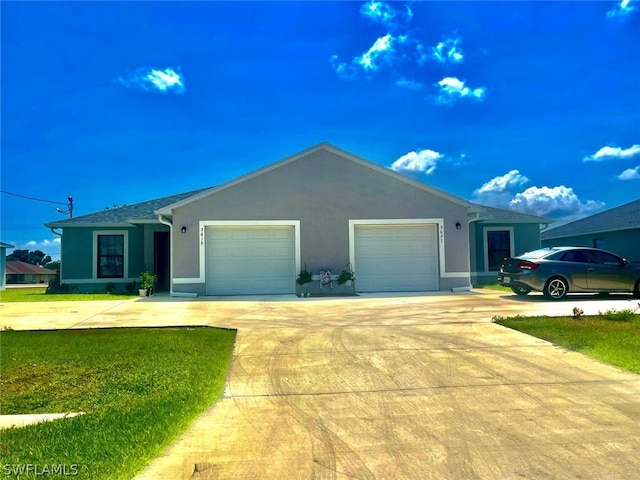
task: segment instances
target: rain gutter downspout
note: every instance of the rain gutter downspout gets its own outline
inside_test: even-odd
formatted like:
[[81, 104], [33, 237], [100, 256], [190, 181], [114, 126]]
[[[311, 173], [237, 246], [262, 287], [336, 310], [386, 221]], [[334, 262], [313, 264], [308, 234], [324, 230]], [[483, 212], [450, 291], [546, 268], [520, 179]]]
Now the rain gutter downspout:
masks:
[[62, 285], [62, 271], [63, 265], [62, 258], [62, 239], [63, 235], [62, 232], [60, 232], [56, 231], [56, 227], [50, 227], [51, 232], [55, 235], [59, 236], [60, 238], [60, 267], [58, 275], [59, 275], [60, 282]]
[[170, 251], [169, 271], [170, 291], [170, 295], [173, 296], [173, 257], [174, 259], [173, 252], [173, 242], [174, 244], [173, 235], [173, 223], [167, 219], [165, 220], [162, 214], [158, 212], [158, 221], [163, 224], [169, 227], [169, 231], [170, 235], [169, 237]]
[[[469, 276], [469, 285], [467, 286], [456, 288], [452, 291], [470, 291], [473, 287], [471, 280], [471, 264], [470, 260], [471, 252], [469, 249], [469, 253], [467, 256], [467, 261]], [[480, 215], [480, 211], [475, 211], [477, 212], [473, 212], [469, 215], [468, 224], [468, 233], [470, 229], [470, 224], [478, 219]]]

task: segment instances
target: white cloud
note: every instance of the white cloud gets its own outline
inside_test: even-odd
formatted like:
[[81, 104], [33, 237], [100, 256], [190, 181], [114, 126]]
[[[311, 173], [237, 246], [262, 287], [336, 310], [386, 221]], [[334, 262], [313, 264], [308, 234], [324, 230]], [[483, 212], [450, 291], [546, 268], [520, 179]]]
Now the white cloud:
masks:
[[431, 49], [431, 56], [437, 61], [441, 63], [451, 62], [454, 63], [459, 63], [463, 61], [464, 57], [458, 46], [460, 39], [449, 38], [439, 43]]
[[594, 154], [583, 158], [583, 162], [594, 161], [600, 161], [614, 159], [628, 159], [636, 156], [640, 154], [640, 144], [636, 144], [626, 149], [623, 149], [619, 147], [615, 147], [607, 146], [603, 147]]
[[406, 88], [412, 90], [418, 90], [423, 88], [424, 84], [420, 82], [403, 78], [395, 82], [395, 85], [400, 87], [402, 88]]
[[25, 242], [21, 241], [15, 242], [11, 242], [11, 244], [15, 245], [16, 249], [24, 249], [33, 251], [38, 250], [42, 251], [46, 254], [51, 256], [53, 260], [59, 259], [60, 255], [60, 247], [61, 241], [59, 237], [57, 237], [50, 240], [49, 239], [39, 240], [32, 240]]
[[26, 243], [25, 245], [29, 247], [38, 247], [35, 249], [40, 249], [55, 246], [59, 246], [61, 242], [59, 238], [54, 238], [53, 240], [49, 240], [45, 239], [46, 240], [38, 241], [32, 240]]
[[617, 178], [621, 180], [635, 180], [640, 179], [640, 166], [636, 166], [635, 168], [630, 168], [623, 171]]
[[428, 175], [434, 172], [438, 160], [439, 160], [444, 156], [440, 153], [426, 148], [425, 150], [411, 151], [394, 161], [390, 168], [395, 171], [400, 172], [421, 172]]
[[360, 11], [362, 15], [372, 20], [383, 24], [387, 24], [393, 21], [397, 14], [395, 10], [389, 5], [385, 3], [372, 0], [362, 5]]
[[377, 39], [367, 52], [358, 57], [353, 60], [362, 67], [366, 71], [372, 70], [375, 71], [380, 68], [380, 63], [386, 63], [390, 62], [392, 53], [394, 52], [393, 44], [395, 40], [391, 33]]
[[636, 6], [631, 5], [631, 0], [621, 0], [617, 5], [607, 12], [606, 16], [610, 19], [615, 20], [623, 21], [627, 19], [633, 12], [637, 10]]
[[338, 56], [333, 54], [330, 58], [330, 62], [336, 73], [339, 78], [346, 80], [355, 80], [358, 76], [358, 71], [353, 64], [342, 63], [338, 62]]
[[529, 179], [517, 170], [512, 170], [503, 175], [495, 177], [474, 191], [473, 196], [475, 202], [488, 205], [506, 207], [513, 197], [513, 191], [529, 182]]
[[577, 216], [586, 215], [603, 207], [605, 203], [591, 200], [582, 202], [575, 193], [572, 188], [563, 185], [554, 187], [530, 187], [520, 193], [516, 194], [509, 204], [510, 208], [520, 211], [536, 215], [547, 216], [554, 213], [559, 214]]
[[530, 180], [517, 170], [512, 170], [506, 174], [492, 179], [474, 192], [473, 201], [478, 203], [522, 212], [534, 215], [561, 218], [564, 223], [586, 216], [602, 208], [605, 203], [591, 200], [581, 201], [572, 189], [563, 185], [552, 187], [542, 186], [544, 187], [531, 186], [522, 191], [518, 191]]
[[398, 27], [399, 23], [408, 24], [411, 20], [414, 14], [408, 6], [405, 11], [395, 9], [387, 3], [375, 0], [371, 0], [361, 6], [360, 12], [363, 16], [373, 21], [381, 24], [390, 30]]
[[530, 180], [518, 171], [514, 169], [504, 175], [495, 177], [478, 189], [474, 193], [478, 194], [489, 193], [494, 193], [496, 192], [501, 193], [509, 190], [515, 187], [518, 187], [528, 182]]
[[151, 68], [142, 68], [133, 72], [117, 78], [115, 81], [127, 88], [135, 88], [147, 91], [155, 91], [163, 93], [171, 92], [180, 94], [185, 92], [184, 76], [174, 68], [167, 68], [163, 70]]
[[484, 99], [486, 92], [485, 88], [472, 88], [465, 86], [465, 82], [455, 77], [445, 77], [435, 85], [440, 86], [440, 92], [437, 98], [438, 103], [451, 103], [457, 99], [464, 98], [469, 98], [481, 101]]
[[370, 74], [378, 71], [382, 65], [389, 65], [393, 62], [396, 51], [394, 46], [407, 42], [407, 36], [399, 36], [395, 37], [391, 34], [388, 34], [375, 40], [374, 44], [365, 52], [361, 55], [354, 57], [350, 63], [343, 62], [339, 62], [337, 54], [330, 57], [330, 62], [336, 73], [339, 78], [347, 80], [353, 80], [359, 77], [360, 73]]

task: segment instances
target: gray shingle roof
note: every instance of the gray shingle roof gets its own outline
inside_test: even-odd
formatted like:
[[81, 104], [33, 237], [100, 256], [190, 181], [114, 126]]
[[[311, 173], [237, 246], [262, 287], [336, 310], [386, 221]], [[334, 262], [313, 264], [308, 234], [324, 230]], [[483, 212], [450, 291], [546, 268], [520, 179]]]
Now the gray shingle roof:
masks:
[[182, 200], [191, 196], [196, 195], [213, 187], [209, 187], [201, 189], [173, 195], [125, 206], [117, 208], [113, 208], [64, 220], [56, 221], [45, 224], [48, 228], [58, 228], [102, 224], [114, 225], [121, 224], [141, 223], [147, 221], [157, 221], [157, 216], [154, 211]]
[[[200, 189], [173, 195], [134, 204], [116, 208], [105, 209], [105, 210], [68, 219], [51, 222], [44, 224], [50, 228], [58, 228], [95, 225], [122, 225], [152, 221], [157, 221], [157, 215], [153, 212], [190, 197], [198, 195], [215, 187], [207, 187]], [[503, 223], [536, 223], [541, 224], [554, 222], [552, 219], [526, 214], [520, 212], [470, 203], [481, 210], [478, 221]]]
[[546, 231], [541, 234], [541, 239], [545, 240], [593, 233], [640, 228], [640, 199], [624, 205], [563, 225], [557, 227]]
[[480, 215], [477, 221], [486, 222], [509, 223], [531, 223], [546, 224], [554, 222], [554, 220], [549, 218], [531, 215], [512, 210], [503, 209], [499, 208], [481, 205], [477, 205], [480, 209]]

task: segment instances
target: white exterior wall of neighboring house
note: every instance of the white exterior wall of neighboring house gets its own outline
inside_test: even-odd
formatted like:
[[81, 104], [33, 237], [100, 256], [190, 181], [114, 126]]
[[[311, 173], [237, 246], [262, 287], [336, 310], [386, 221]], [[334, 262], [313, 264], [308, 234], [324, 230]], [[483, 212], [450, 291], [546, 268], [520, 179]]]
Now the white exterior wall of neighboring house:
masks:
[[11, 249], [15, 247], [14, 246], [0, 241], [0, 291], [5, 290], [6, 288], [6, 261], [7, 249]]

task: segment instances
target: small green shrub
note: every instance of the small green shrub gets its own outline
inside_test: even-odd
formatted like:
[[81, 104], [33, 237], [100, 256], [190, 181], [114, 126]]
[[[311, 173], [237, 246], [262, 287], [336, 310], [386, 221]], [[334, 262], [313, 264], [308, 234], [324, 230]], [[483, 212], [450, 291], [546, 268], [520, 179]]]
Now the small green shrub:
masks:
[[305, 265], [305, 269], [301, 270], [298, 277], [296, 281], [299, 285], [303, 285], [307, 283], [309, 283], [313, 281], [313, 276], [311, 272], [307, 270]]
[[148, 271], [145, 271], [140, 274], [140, 288], [144, 289], [148, 289], [153, 288], [154, 284], [157, 279], [157, 276], [153, 274]]
[[607, 320], [622, 322], [629, 322], [633, 320], [635, 315], [637, 315], [634, 310], [629, 309], [617, 310], [613, 309], [609, 309], [603, 312], [599, 311], [598, 314], [605, 316]]
[[125, 289], [127, 293], [132, 294], [136, 293], [137, 289], [137, 284], [135, 280], [133, 281], [125, 284]]
[[355, 276], [353, 271], [345, 269], [346, 270], [341, 271], [337, 279], [338, 284], [341, 285], [345, 283], [350, 280], [355, 280]]
[[105, 285], [105, 289], [108, 294], [112, 294], [115, 292], [116, 288], [116, 284], [112, 282], [110, 282]]
[[61, 284], [59, 272], [54, 278], [49, 281], [48, 286], [45, 293], [50, 294], [69, 293], [70, 289], [67, 284]]

